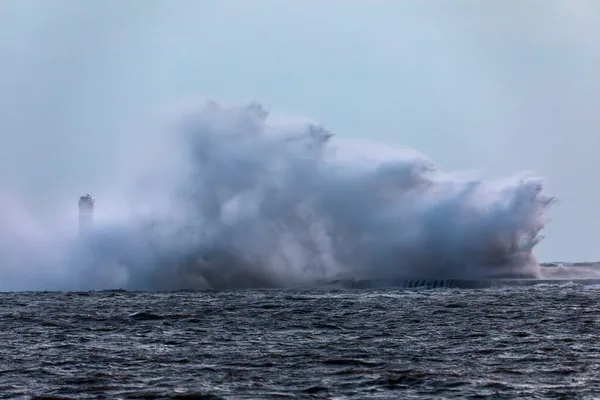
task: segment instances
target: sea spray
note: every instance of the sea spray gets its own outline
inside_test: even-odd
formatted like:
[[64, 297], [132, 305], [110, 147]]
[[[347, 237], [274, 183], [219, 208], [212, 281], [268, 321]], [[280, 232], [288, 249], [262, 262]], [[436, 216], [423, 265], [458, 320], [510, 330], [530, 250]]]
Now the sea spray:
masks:
[[[271, 123], [267, 112], [260, 105], [224, 106], [211, 102], [182, 117], [176, 129], [164, 133], [164, 154], [148, 163], [144, 171], [131, 178], [129, 195], [122, 198], [133, 212], [102, 216], [85, 238], [66, 237], [58, 245], [61, 257], [20, 258], [19, 248], [5, 251], [1, 257], [29, 263], [27, 270], [69, 271], [73, 274], [46, 278], [47, 287], [104, 289], [108, 288], [149, 289], [276, 287], [308, 286], [340, 276], [367, 278], [439, 279], [513, 277], [539, 277], [539, 267], [532, 253], [544, 224], [544, 213], [554, 200], [544, 192], [541, 179], [520, 176], [502, 181], [457, 178], [437, 170], [431, 161], [415, 151], [366, 142], [344, 140], [316, 124]], [[14, 276], [12, 281], [27, 287], [30, 275]], [[36, 240], [38, 254], [49, 247]], [[48, 263], [65, 263], [61, 269]], [[145, 151], [141, 142], [138, 151]]]

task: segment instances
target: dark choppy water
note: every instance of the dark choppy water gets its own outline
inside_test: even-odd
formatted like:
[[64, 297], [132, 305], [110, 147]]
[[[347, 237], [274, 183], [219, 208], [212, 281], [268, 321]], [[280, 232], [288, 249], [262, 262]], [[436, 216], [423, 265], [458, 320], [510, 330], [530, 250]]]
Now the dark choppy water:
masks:
[[0, 293], [0, 394], [1, 398], [40, 396], [63, 398], [193, 398], [257, 399], [268, 398], [340, 398], [373, 399], [377, 398], [482, 397], [487, 396], [555, 398], [585, 398], [600, 395], [600, 289], [573, 285], [481, 290], [469, 290], [301, 292], [277, 291], [144, 293], [113, 292], [91, 293]]

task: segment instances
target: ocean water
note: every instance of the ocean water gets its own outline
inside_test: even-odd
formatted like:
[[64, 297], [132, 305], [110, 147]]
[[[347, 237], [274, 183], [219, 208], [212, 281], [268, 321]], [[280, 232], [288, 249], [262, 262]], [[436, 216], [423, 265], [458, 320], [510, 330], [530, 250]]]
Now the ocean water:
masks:
[[587, 398], [600, 396], [599, 287], [569, 284], [472, 290], [462, 289], [406, 290], [267, 290], [144, 292], [115, 291], [93, 292], [17, 292], [0, 294], [0, 398], [112, 398], [267, 399], [291, 398], [322, 399], [475, 398]]
[[[580, 149], [595, 149], [590, 128], [599, 125], [589, 104], [595, 104], [593, 66], [594, 9], [550, 4], [532, 14], [476, 11], [419, 10], [415, 16], [435, 21], [422, 32], [408, 23], [406, 34], [362, 35], [356, 47], [344, 33], [336, 45], [302, 55], [301, 28], [316, 33], [315, 18], [306, 21], [285, 9], [298, 25], [287, 24], [271, 5], [269, 19], [225, 37], [197, 17], [207, 15], [221, 27], [240, 20], [229, 9], [219, 16], [211, 6], [190, 13], [190, 5], [127, 7], [76, 2], [49, 9], [8, 5], [0, 32], [1, 72], [0, 117], [2, 176], [0, 191], [0, 398], [206, 398], [219, 399], [306, 398], [600, 398], [598, 382], [598, 265], [540, 265], [535, 252], [558, 194], [588, 198], [581, 190], [555, 183], [559, 193], [548, 193], [544, 178], [526, 173], [490, 178], [503, 169], [495, 156], [484, 166], [464, 154], [510, 154], [514, 167], [538, 169], [553, 176], [543, 152], [568, 160], [573, 148], [554, 154], [564, 132], [579, 132]], [[370, 90], [378, 86], [356, 57], [381, 60], [393, 73], [381, 71], [386, 97]], [[439, 161], [406, 146], [417, 135], [430, 135], [427, 144], [456, 155]], [[257, 102], [230, 105], [219, 95], [274, 100], [273, 111]], [[345, 15], [318, 13], [325, 30], [344, 25]], [[527, 286], [483, 287], [498, 279], [530, 279]], [[96, 206], [77, 210], [77, 199], [91, 190]], [[303, 113], [311, 110], [345, 131], [334, 131]], [[278, 57], [270, 61], [246, 45], [248, 40]], [[395, 289], [376, 288], [374, 282], [411, 282]], [[584, 168], [572, 167], [571, 175], [588, 186]], [[186, 95], [205, 95], [216, 100], [189, 104]], [[317, 74], [328, 79], [312, 88], [306, 86]], [[551, 281], [588, 278], [587, 285]], [[295, 53], [284, 66], [282, 55], [278, 48]], [[493, 27], [511, 27], [512, 39]], [[356, 66], [365, 78], [360, 83], [351, 72]], [[452, 135], [448, 149], [437, 135]], [[287, 80], [302, 81], [301, 94]], [[372, 141], [376, 137], [394, 139], [395, 144]], [[572, 221], [585, 220], [588, 214], [570, 215]], [[238, 63], [220, 58], [238, 54]], [[300, 109], [278, 113], [295, 103]], [[528, 29], [514, 31], [515, 21]], [[362, 51], [375, 48], [375, 58]]]

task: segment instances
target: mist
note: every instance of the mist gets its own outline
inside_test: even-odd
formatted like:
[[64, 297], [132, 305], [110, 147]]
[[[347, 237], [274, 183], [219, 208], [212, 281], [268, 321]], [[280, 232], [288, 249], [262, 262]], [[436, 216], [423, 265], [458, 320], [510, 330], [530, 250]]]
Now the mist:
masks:
[[[101, 218], [77, 235], [56, 226], [39, 226], [23, 211], [3, 207], [11, 213], [4, 218], [5, 237], [1, 263], [15, 275], [8, 285], [51, 285], [71, 289], [102, 289], [116, 287], [146, 290], [264, 287], [308, 287], [342, 276], [369, 278], [448, 278], [540, 277], [540, 270], [532, 251], [541, 238], [538, 234], [544, 225], [543, 214], [554, 199], [544, 193], [541, 180], [525, 177], [489, 182], [440, 173], [431, 161], [415, 151], [361, 141], [335, 140], [331, 132], [313, 123], [270, 121], [268, 112], [257, 103], [240, 106], [223, 106], [211, 101], [186, 114], [161, 137], [162, 157], [150, 158], [144, 169], [129, 176], [128, 190], [106, 198]], [[42, 270], [42, 280], [35, 275]]]

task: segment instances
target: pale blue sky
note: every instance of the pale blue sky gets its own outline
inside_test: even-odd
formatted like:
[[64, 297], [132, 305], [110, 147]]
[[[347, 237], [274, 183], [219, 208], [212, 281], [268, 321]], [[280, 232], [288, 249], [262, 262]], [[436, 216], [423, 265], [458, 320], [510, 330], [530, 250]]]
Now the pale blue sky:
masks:
[[476, 169], [495, 177], [532, 169], [549, 180], [549, 189], [559, 197], [545, 240], [536, 252], [541, 259], [600, 260], [600, 183], [597, 157], [600, 139], [600, 2], [569, 0], [430, 1], [272, 0], [268, 1], [132, 0], [81, 1], [77, 0], [1, 0], [0, 9], [0, 176], [4, 187], [31, 195], [43, 195], [50, 204], [89, 189], [89, 185], [106, 185], [112, 179], [120, 141], [124, 135], [145, 135], [139, 124], [150, 111], [193, 95], [232, 100], [257, 99], [273, 110], [305, 114], [318, 120], [340, 136], [366, 138], [410, 145], [428, 156], [444, 170]]

